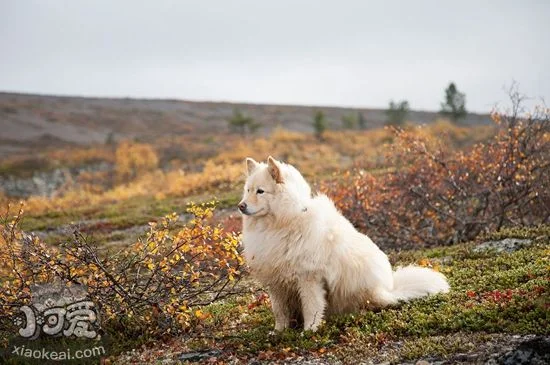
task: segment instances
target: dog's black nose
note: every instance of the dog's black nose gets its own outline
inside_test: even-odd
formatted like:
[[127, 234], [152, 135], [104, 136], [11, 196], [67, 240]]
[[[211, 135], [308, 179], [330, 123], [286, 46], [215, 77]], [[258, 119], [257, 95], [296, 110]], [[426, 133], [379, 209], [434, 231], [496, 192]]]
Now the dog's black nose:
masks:
[[244, 212], [246, 210], [247, 206], [247, 204], [243, 202], [242, 202], [238, 204], [238, 209], [242, 212]]

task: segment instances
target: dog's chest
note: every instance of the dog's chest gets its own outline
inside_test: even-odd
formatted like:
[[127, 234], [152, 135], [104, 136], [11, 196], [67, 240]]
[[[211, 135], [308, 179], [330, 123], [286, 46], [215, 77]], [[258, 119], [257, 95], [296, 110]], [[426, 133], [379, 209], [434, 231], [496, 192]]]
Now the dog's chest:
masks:
[[251, 269], [253, 275], [263, 282], [270, 281], [294, 281], [296, 277], [315, 270], [319, 267], [316, 257], [312, 249], [311, 245], [308, 245], [308, 238], [304, 237], [303, 233], [289, 231], [281, 233], [277, 232], [245, 232], [243, 233], [244, 255], [247, 263]]

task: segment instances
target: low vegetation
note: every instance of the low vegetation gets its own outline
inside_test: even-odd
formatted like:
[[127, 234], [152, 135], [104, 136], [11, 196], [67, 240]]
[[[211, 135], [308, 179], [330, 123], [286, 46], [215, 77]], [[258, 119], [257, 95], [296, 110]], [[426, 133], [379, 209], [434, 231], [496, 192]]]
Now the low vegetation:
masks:
[[490, 339], [498, 338], [507, 333], [548, 335], [550, 326], [549, 305], [550, 278], [547, 274], [550, 260], [550, 227], [543, 226], [533, 229], [509, 229], [485, 236], [485, 240], [515, 237], [532, 239], [532, 244], [512, 252], [476, 251], [476, 241], [440, 248], [390, 253], [392, 263], [399, 265], [414, 263], [435, 268], [448, 276], [452, 289], [451, 294], [439, 295], [376, 311], [368, 311], [332, 318], [316, 333], [303, 334], [292, 329], [278, 334], [271, 334], [274, 323], [267, 295], [261, 291], [245, 296], [240, 296], [203, 309], [200, 333], [189, 333], [178, 342], [159, 351], [156, 345], [138, 355], [125, 355], [136, 361], [154, 356], [176, 360], [181, 352], [207, 352], [217, 349], [216, 358], [223, 359], [287, 361], [299, 357], [336, 359], [349, 363], [358, 363], [367, 359], [376, 362], [390, 361], [395, 362], [434, 357], [442, 359], [449, 358], [455, 353], [475, 349]]

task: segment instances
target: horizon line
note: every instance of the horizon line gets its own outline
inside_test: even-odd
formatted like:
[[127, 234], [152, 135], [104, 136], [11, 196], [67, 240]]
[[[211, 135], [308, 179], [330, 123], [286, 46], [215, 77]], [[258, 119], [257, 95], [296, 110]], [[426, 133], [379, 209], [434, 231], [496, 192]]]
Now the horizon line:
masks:
[[[126, 96], [104, 96], [79, 94], [47, 93], [27, 91], [0, 90], [0, 94], [10, 94], [26, 96], [53, 97], [81, 99], [92, 99], [99, 100], [103, 99], [112, 100], [160, 101], [183, 102], [193, 103], [242, 105], [259, 106], [257, 105], [268, 106], [295, 107], [314, 108], [348, 109], [361, 110], [376, 110], [381, 111], [388, 110], [388, 108], [344, 105], [311, 104], [267, 102], [256, 102], [246, 101], [203, 99], [186, 99], [174, 97], [148, 97]], [[470, 115], [490, 115], [492, 111], [466, 111]], [[412, 108], [409, 110], [413, 112], [439, 113], [439, 110], [416, 109]]]

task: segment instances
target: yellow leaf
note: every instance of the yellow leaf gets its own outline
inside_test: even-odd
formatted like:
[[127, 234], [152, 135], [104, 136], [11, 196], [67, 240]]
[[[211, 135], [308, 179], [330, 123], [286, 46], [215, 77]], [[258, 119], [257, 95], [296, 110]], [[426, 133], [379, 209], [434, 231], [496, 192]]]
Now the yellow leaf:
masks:
[[432, 266], [430, 262], [427, 258], [425, 258], [420, 260], [419, 265], [423, 267], [430, 267]]

